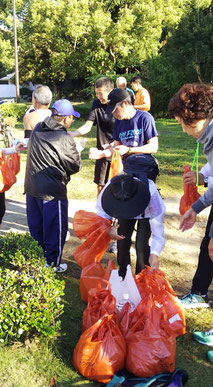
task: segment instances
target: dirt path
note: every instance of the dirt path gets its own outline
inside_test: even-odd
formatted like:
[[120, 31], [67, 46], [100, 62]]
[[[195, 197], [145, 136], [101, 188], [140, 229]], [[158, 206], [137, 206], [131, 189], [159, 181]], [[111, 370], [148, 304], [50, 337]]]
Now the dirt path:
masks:
[[[178, 230], [180, 217], [179, 214], [179, 198], [172, 197], [164, 198], [166, 206], [165, 229], [166, 243], [165, 248], [160, 258], [161, 268], [165, 271], [178, 296], [190, 290], [192, 278], [196, 268], [199, 251], [199, 247], [204, 233], [209, 210], [205, 210], [199, 215], [198, 220], [192, 230], [183, 233]], [[80, 209], [90, 211], [94, 211], [95, 203], [86, 201], [69, 200], [69, 228], [71, 236], [68, 242], [66, 242], [63, 254], [63, 260], [68, 262], [69, 274], [79, 279], [80, 273], [80, 269], [73, 260], [73, 250], [81, 243], [75, 236], [72, 229], [72, 219], [75, 212]], [[6, 204], [7, 210], [2, 224], [1, 233], [2, 234], [11, 229], [17, 232], [27, 232], [28, 230], [25, 212], [25, 203], [19, 201], [8, 199]], [[112, 254], [106, 253], [103, 259], [117, 258]], [[213, 301], [213, 284], [210, 290], [210, 296]], [[133, 260], [135, 255], [135, 251], [133, 246], [132, 251]]]

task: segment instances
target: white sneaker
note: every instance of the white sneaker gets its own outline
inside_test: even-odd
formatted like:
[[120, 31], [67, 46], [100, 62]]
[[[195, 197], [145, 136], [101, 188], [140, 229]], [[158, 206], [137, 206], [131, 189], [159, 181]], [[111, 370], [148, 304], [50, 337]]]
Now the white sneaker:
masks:
[[65, 242], [69, 241], [70, 237], [70, 233], [68, 229], [66, 236]]
[[62, 273], [66, 271], [67, 269], [67, 264], [65, 263], [63, 264], [61, 264], [55, 268], [55, 272], [60, 273]]

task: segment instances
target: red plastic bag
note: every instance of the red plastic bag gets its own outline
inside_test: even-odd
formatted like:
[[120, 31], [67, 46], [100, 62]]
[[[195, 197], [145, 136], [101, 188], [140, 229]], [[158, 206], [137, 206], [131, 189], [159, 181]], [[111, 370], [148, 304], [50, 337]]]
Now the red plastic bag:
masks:
[[104, 269], [100, 262], [95, 262], [90, 265], [83, 268], [81, 273], [80, 282], [80, 290], [82, 302], [83, 301], [87, 303], [88, 301], [88, 294], [90, 289], [95, 288], [96, 288], [99, 283], [102, 288], [106, 288], [109, 284], [108, 279], [109, 281], [110, 273], [111, 269], [115, 269], [115, 266], [112, 260], [109, 260], [108, 264], [107, 269]]
[[[199, 199], [200, 195], [197, 190], [197, 186], [196, 186], [192, 184], [185, 184], [184, 182], [184, 194], [181, 198], [180, 200], [179, 211], [181, 215], [185, 215], [184, 214], [191, 206], [195, 201]], [[184, 170], [184, 174], [191, 171], [191, 167], [188, 165], [186, 165]]]
[[16, 176], [17, 174], [20, 170], [20, 155], [17, 153], [14, 154], [11, 154], [7, 156], [7, 160], [8, 166], [12, 169]]
[[87, 238], [74, 252], [74, 258], [78, 265], [82, 268], [91, 264], [94, 262], [99, 262], [103, 256], [108, 246], [110, 239], [108, 232], [111, 227], [111, 220], [102, 218], [94, 213], [81, 210], [75, 213], [73, 220], [73, 228], [75, 233], [80, 239]]
[[111, 164], [109, 172], [108, 180], [109, 180], [115, 176], [123, 170], [123, 165], [121, 155], [120, 155], [118, 150], [114, 148], [111, 160]]
[[115, 297], [111, 295], [110, 285], [107, 289], [101, 288], [100, 284], [95, 288], [93, 288], [89, 291], [88, 304], [83, 314], [82, 323], [82, 332], [89, 328], [101, 318], [105, 315], [113, 315], [116, 322], [117, 322], [117, 314], [116, 301]]
[[139, 377], [148, 377], [166, 371], [173, 372], [175, 368], [176, 340], [174, 336], [170, 336], [162, 329], [161, 324], [162, 310], [154, 304], [150, 296], [150, 298], [146, 305], [146, 311], [131, 328], [126, 336], [127, 349], [126, 362], [125, 364], [128, 371]]
[[148, 266], [146, 266], [146, 268], [142, 270], [139, 274], [135, 275], [135, 280], [138, 288], [142, 298], [145, 294], [149, 295], [151, 291], [152, 292], [155, 293], [157, 292], [159, 288], [163, 290], [165, 290], [171, 293], [171, 294], [175, 296], [175, 293], [172, 287], [166, 277], [166, 275], [163, 271], [159, 270], [150, 271], [152, 269]]
[[[146, 269], [142, 270], [136, 277], [136, 282], [143, 301], [152, 295], [153, 301], [156, 305], [159, 305], [162, 309], [162, 322], [161, 327], [165, 330], [167, 334], [171, 334], [176, 337], [185, 333], [186, 327], [185, 317], [185, 313], [183, 308], [179, 300], [176, 296], [174, 291], [168, 281], [165, 274], [161, 270], [157, 270], [151, 271], [150, 267], [146, 267]], [[130, 317], [134, 318], [134, 315]]]
[[10, 167], [8, 164], [7, 160], [2, 152], [0, 159], [0, 192], [4, 192], [10, 189], [10, 188], [16, 181], [16, 176], [14, 172]]
[[119, 328], [113, 319], [113, 315], [110, 316], [105, 316], [99, 320], [82, 334], [73, 352], [73, 365], [83, 376], [91, 380], [95, 380], [104, 383], [108, 383], [116, 371], [123, 369], [126, 352], [126, 343]]

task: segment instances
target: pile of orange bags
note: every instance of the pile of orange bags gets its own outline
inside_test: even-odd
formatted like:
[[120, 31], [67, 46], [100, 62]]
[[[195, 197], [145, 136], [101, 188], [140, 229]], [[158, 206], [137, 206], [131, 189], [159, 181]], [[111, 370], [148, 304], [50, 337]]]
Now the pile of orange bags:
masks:
[[[188, 184], [184, 183], [184, 195], [181, 197], [180, 202], [179, 209], [180, 215], [184, 215], [184, 214], [191, 206], [195, 201], [199, 199], [200, 195], [197, 190], [197, 186], [192, 184]], [[188, 165], [186, 165], [184, 170], [184, 174], [191, 171], [191, 167]]]
[[0, 192], [4, 192], [10, 189], [10, 188], [16, 181], [16, 174], [19, 172], [20, 168], [20, 157], [17, 153], [6, 156], [4, 156], [3, 152], [1, 152], [0, 159]]
[[[135, 276], [135, 280], [142, 299], [134, 311], [130, 313], [130, 304], [127, 302], [119, 313], [116, 307], [116, 300], [111, 294], [110, 286], [102, 288], [101, 283], [89, 291], [88, 304], [83, 314], [82, 329], [83, 332], [75, 349], [73, 355], [73, 363], [77, 370], [84, 376], [89, 379], [105, 383], [109, 381], [114, 373], [120, 370], [125, 366], [128, 371], [139, 377], [148, 377], [166, 371], [173, 372], [175, 368], [176, 337], [185, 333], [185, 320], [183, 308], [166, 278], [165, 274], [159, 270], [152, 270], [148, 267], [139, 274]], [[120, 346], [117, 344], [120, 339]]]
[[120, 312], [117, 310], [115, 297], [111, 294], [110, 273], [115, 267], [111, 260], [108, 264], [108, 268], [104, 269], [100, 262], [110, 240], [108, 233], [111, 226], [111, 221], [104, 219], [93, 213], [84, 211], [77, 211], [73, 220], [74, 231], [80, 239], [87, 238], [80, 247], [75, 250], [74, 255], [75, 260], [82, 269], [80, 281], [81, 299], [88, 304], [83, 314], [82, 325], [82, 334], [73, 352], [73, 363], [76, 369], [86, 378], [108, 384], [114, 374], [124, 367], [138, 377], [148, 377], [166, 371], [173, 372], [175, 368], [176, 337], [185, 333], [185, 319], [183, 309], [164, 273], [158, 269], [153, 271], [148, 267], [132, 279], [136, 284], [142, 300], [132, 312], [130, 303], [126, 302]]

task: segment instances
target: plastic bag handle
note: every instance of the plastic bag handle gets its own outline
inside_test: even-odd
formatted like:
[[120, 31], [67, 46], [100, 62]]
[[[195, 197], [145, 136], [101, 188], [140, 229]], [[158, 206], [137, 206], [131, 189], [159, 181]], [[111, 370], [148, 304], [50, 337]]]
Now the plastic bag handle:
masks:
[[107, 278], [109, 279], [110, 273], [110, 269], [114, 269], [115, 271], [116, 267], [113, 261], [110, 259], [108, 263], [108, 264], [104, 277], [104, 279], [108, 279]]

